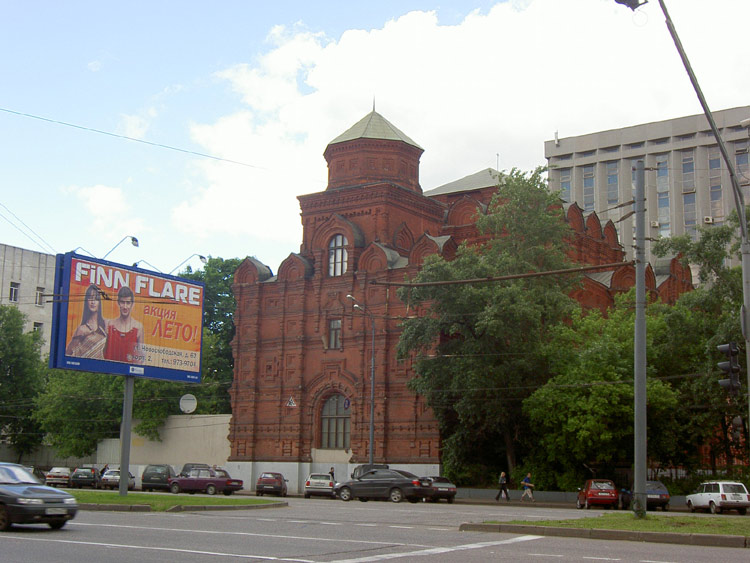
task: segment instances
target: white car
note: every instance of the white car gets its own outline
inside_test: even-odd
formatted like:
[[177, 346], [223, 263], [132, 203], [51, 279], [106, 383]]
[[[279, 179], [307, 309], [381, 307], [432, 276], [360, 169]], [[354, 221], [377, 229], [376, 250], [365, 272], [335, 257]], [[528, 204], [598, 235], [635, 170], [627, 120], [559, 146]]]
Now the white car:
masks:
[[49, 486], [58, 487], [56, 486], [70, 487], [71, 469], [67, 467], [52, 467], [45, 475], [45, 484]]
[[745, 515], [750, 504], [750, 495], [743, 483], [730, 481], [708, 481], [700, 484], [696, 491], [686, 497], [686, 503], [690, 513], [699, 510], [707, 510], [713, 514], [720, 513], [724, 510], [737, 510], [741, 515]]
[[314, 473], [309, 475], [305, 483], [304, 494], [304, 498], [309, 498], [314, 495], [335, 498], [334, 489], [335, 484], [329, 473]]
[[[101, 477], [100, 484], [102, 488], [107, 488], [114, 489], [119, 488], [120, 476], [120, 470], [111, 469], [105, 472]], [[128, 486], [128, 490], [134, 490], [135, 486], [135, 477], [129, 473]]]

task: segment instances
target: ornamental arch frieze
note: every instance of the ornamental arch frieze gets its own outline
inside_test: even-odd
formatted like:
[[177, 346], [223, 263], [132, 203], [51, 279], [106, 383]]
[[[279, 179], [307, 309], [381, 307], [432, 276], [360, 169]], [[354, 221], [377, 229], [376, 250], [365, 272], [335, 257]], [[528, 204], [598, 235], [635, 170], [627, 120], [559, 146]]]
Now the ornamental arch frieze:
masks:
[[452, 204], [448, 212], [446, 223], [451, 226], [474, 225], [478, 216], [486, 214], [487, 208], [484, 204], [474, 198], [468, 196], [464, 196]]

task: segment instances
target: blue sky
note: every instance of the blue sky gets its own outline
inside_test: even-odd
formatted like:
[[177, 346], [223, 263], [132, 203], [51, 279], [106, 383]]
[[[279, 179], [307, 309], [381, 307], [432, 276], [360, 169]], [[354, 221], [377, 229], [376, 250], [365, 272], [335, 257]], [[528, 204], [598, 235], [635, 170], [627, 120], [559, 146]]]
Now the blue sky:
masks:
[[[0, 0], [0, 242], [46, 252], [63, 252], [80, 247], [100, 258], [126, 235], [137, 235], [141, 246], [119, 245], [108, 258], [168, 272], [194, 253], [226, 258], [255, 256], [275, 271], [286, 255], [299, 251], [301, 232], [297, 195], [325, 190], [326, 168], [322, 154], [327, 143], [370, 111], [374, 97], [378, 111], [426, 149], [419, 174], [425, 191], [488, 167], [530, 169], [543, 163], [543, 142], [558, 132], [563, 137], [701, 112], [655, 0], [634, 13], [610, 0], [446, 1], [321, 2], [69, 1]], [[750, 21], [750, 3], [743, 0], [671, 0], [669, 9], [713, 110], [750, 104], [747, 44], [743, 22]], [[140, 139], [146, 144], [24, 116], [19, 113]], [[164, 145], [244, 163], [239, 165], [154, 146]]]

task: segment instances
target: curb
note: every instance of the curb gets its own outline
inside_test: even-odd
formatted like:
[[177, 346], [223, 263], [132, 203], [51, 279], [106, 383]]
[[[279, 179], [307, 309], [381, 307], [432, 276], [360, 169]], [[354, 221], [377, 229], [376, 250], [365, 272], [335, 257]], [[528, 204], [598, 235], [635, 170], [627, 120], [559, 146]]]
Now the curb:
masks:
[[[284, 501], [282, 502], [268, 503], [256, 505], [176, 505], [163, 512], [182, 512], [205, 511], [240, 510], [247, 510], [273, 508], [287, 507], [288, 503]], [[131, 505], [109, 504], [99, 504], [83, 503], [78, 505], [78, 510], [97, 511], [136, 512], [152, 512], [151, 505]]]
[[459, 531], [471, 531], [518, 534], [612, 540], [678, 544], [699, 546], [745, 548], [750, 548], [750, 538], [746, 536], [706, 534], [690, 534], [663, 532], [647, 532], [620, 530], [586, 529], [542, 526], [518, 524], [489, 524], [465, 523], [460, 525]]

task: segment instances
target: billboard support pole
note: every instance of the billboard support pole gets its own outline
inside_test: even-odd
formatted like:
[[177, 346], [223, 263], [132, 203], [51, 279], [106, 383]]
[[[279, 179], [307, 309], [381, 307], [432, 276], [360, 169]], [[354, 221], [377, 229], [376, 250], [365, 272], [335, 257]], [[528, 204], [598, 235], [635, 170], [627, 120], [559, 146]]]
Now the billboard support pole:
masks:
[[130, 449], [131, 437], [132, 413], [134, 390], [134, 381], [135, 377], [131, 375], [125, 375], [124, 397], [120, 439], [121, 439], [120, 469], [119, 492], [119, 496], [127, 496], [129, 477]]

